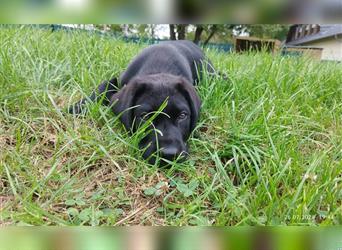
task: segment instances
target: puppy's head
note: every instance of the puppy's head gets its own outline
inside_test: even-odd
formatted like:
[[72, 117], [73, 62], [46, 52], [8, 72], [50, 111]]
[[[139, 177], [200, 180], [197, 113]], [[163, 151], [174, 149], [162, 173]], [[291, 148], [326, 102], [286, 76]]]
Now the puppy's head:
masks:
[[[182, 77], [166, 74], [157, 74], [143, 77], [138, 77], [133, 80], [112, 97], [113, 109], [115, 114], [121, 115], [120, 118], [126, 129], [134, 132], [141, 126], [148, 122], [148, 131], [146, 135], [139, 143], [139, 148], [144, 149], [143, 158], [149, 159], [150, 163], [154, 163], [155, 159], [152, 155], [159, 150], [160, 156], [166, 160], [183, 159], [187, 154], [187, 149], [186, 142], [194, 128], [199, 117], [200, 104], [200, 100], [192, 84]], [[164, 109], [160, 110], [162, 104], [166, 105]]]

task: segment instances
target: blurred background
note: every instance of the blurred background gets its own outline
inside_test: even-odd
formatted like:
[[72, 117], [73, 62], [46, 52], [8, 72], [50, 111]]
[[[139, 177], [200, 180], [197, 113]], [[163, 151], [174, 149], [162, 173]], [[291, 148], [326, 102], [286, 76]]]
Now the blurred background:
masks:
[[206, 0], [202, 1], [194, 0], [119, 0], [112, 1], [104, 0], [20, 0], [6, 1], [2, 0], [0, 4], [0, 18], [2, 23], [114, 23], [230, 23], [336, 23], [341, 22], [342, 17], [341, 12], [342, 5], [340, 0], [258, 0], [254, 1], [248, 0], [230, 0], [226, 1], [220, 0]]
[[77, 227], [61, 229], [55, 228], [45, 228], [34, 227], [30, 228], [10, 228], [6, 230], [0, 230], [0, 250], [11, 249], [40, 250], [52, 249], [59, 250], [79, 249], [86, 250], [90, 249], [113, 250], [157, 250], [161, 249], [166, 250], [232, 250], [236, 249], [241, 250], [269, 250], [273, 249], [282, 250], [317, 250], [321, 249], [330, 250], [340, 250], [342, 246], [341, 235], [341, 228], [336, 227], [332, 228], [284, 227], [278, 228], [275, 227], [265, 228], [238, 227], [234, 228], [210, 228], [206, 227], [198, 228], [164, 228], [142, 227], [118, 228], [93, 228]]

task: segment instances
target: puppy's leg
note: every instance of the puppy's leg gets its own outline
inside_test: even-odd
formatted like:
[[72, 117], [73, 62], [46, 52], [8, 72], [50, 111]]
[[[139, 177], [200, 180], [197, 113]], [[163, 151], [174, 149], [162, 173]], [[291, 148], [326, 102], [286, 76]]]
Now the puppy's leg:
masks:
[[94, 90], [89, 97], [84, 98], [73, 105], [69, 107], [68, 112], [72, 114], [80, 114], [84, 113], [84, 105], [88, 102], [97, 102], [101, 101], [101, 104], [105, 105], [109, 105], [111, 97], [111, 96], [117, 92], [119, 88], [117, 78], [112, 78], [111, 80], [102, 82], [98, 87], [97, 90]]

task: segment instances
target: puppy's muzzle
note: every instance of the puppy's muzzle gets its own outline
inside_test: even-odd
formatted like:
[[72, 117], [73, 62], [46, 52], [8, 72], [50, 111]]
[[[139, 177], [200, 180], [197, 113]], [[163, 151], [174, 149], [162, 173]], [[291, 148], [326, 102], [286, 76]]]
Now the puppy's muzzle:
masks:
[[171, 161], [178, 158], [178, 156], [180, 156], [182, 151], [180, 150], [182, 149], [175, 147], [177, 146], [168, 146], [170, 147], [162, 148], [160, 153], [162, 158], [166, 159]]

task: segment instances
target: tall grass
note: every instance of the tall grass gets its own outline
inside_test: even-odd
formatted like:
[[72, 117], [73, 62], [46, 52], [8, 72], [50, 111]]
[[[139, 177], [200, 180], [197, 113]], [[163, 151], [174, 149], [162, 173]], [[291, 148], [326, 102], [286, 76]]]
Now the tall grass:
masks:
[[123, 225], [127, 224], [168, 225], [324, 225], [341, 223], [342, 175], [342, 67], [340, 63], [315, 61], [305, 57], [286, 57], [264, 53], [230, 54], [209, 50], [205, 51], [217, 68], [228, 74], [229, 80], [204, 78], [198, 87], [202, 102], [201, 118], [193, 135], [189, 141], [190, 157], [185, 163], [173, 163], [170, 168], [158, 168], [157, 164], [152, 166], [143, 160], [137, 146], [139, 135], [130, 136], [109, 109], [98, 104], [88, 105], [88, 116], [76, 118], [64, 112], [67, 106], [87, 95], [103, 80], [119, 75], [143, 46], [125, 43], [119, 40], [80, 32], [50, 31], [18, 26], [0, 28], [0, 179], [0, 220], [2, 224], [62, 225]]

